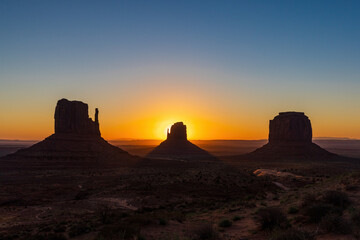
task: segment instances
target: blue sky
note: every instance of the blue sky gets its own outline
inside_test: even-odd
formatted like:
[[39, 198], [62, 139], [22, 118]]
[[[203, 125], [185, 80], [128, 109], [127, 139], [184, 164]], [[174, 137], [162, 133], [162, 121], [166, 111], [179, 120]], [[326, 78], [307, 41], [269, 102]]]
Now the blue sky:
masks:
[[[360, 137], [360, 130], [351, 118], [360, 123], [360, 114], [351, 114], [359, 107], [360, 67], [360, 1], [354, 1], [54, 1], [5, 1], [0, 2], [0, 101], [0, 105], [8, 114], [0, 128], [6, 128], [25, 110], [20, 107], [38, 105], [41, 110], [28, 117], [35, 122], [52, 112], [56, 100], [62, 97], [75, 98], [105, 107], [110, 102], [118, 102], [126, 114], [132, 114], [126, 106], [140, 110], [141, 104], [133, 103], [144, 95], [159, 94], [159, 90], [148, 86], [155, 85], [178, 89], [184, 86], [184, 98], [202, 96], [226, 115], [225, 122], [236, 112], [258, 116], [253, 109], [259, 109], [266, 121], [278, 111], [291, 108], [309, 112], [314, 116], [336, 118], [328, 127], [332, 128], [342, 121], [351, 126], [353, 130], [338, 130], [332, 135], [341, 136]], [[42, 133], [41, 137], [51, 131], [51, 122]], [[331, 111], [341, 113], [345, 118], [336, 117]], [[238, 130], [239, 138], [248, 136]], [[110, 114], [104, 121], [111, 125]], [[9, 132], [0, 137], [13, 137]], [[29, 136], [36, 136], [35, 131], [42, 131], [35, 129]], [[328, 135], [324, 129], [318, 135]], [[259, 137], [266, 134], [252, 133]], [[234, 118], [240, 121], [240, 117], [234, 114]], [[162, 79], [152, 84], [155, 78]], [[19, 128], [28, 129], [27, 124]], [[119, 121], [125, 116], [119, 114]], [[132, 104], [121, 105], [124, 101]], [[154, 108], [159, 103], [153, 101]], [[213, 103], [214, 98], [220, 99]], [[234, 126], [229, 122], [227, 126]]]
[[[68, 67], [81, 65], [81, 61], [97, 65], [106, 65], [114, 61], [136, 56], [146, 57], [147, 54], [161, 58], [195, 54], [200, 58], [216, 57], [227, 66], [236, 65], [240, 63], [256, 69], [259, 64], [267, 66], [277, 65], [300, 68], [315, 65], [324, 69], [344, 65], [345, 69], [357, 66], [359, 59], [359, 5], [359, 1], [148, 1], [2, 1], [0, 24], [3, 33], [1, 38], [2, 66], [11, 67], [23, 63], [29, 67], [29, 58], [33, 59], [32, 64], [45, 63], [54, 68], [58, 64]], [[73, 61], [68, 61], [71, 55]]]

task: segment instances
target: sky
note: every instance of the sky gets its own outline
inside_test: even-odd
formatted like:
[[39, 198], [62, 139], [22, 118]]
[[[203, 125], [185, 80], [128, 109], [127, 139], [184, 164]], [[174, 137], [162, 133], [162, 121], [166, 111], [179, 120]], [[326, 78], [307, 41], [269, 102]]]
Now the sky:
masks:
[[95, 107], [99, 108], [100, 129], [103, 137], [110, 140], [127, 138], [144, 139], [165, 139], [166, 128], [176, 121], [183, 121], [188, 127], [189, 139], [267, 139], [269, 121], [282, 111], [302, 111], [312, 120], [314, 137], [337, 137], [360, 138], [360, 1], [305, 1], [230, 0], [226, 1], [147, 1], [95, 1], [1, 0], [0, 8], [0, 139], [25, 139], [40, 140], [54, 132], [54, 112], [57, 100], [64, 98], [83, 101], [89, 104], [90, 116], [93, 116]]

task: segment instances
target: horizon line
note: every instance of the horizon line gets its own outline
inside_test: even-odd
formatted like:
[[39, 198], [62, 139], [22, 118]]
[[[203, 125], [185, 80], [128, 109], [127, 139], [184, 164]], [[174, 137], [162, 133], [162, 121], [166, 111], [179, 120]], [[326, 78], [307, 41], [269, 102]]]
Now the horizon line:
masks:
[[[267, 138], [264, 138], [260, 139], [187, 139], [190, 141], [263, 141], [268, 140]], [[164, 141], [167, 139], [147, 138], [126, 138], [106, 139], [104, 138], [105, 140], [110, 141]], [[360, 138], [340, 137], [314, 137], [311, 139], [316, 140], [360, 140]], [[0, 141], [11, 141], [34, 142], [38, 142], [43, 140], [46, 138], [40, 139], [4, 139], [0, 138]]]

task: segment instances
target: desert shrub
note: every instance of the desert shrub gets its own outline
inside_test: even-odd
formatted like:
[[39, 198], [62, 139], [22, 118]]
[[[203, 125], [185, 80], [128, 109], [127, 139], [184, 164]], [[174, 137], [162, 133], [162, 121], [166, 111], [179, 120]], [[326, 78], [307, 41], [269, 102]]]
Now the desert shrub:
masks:
[[60, 234], [49, 233], [47, 234], [37, 234], [30, 237], [25, 238], [28, 240], [65, 240], [67, 239], [64, 235]]
[[320, 223], [320, 227], [323, 231], [328, 232], [342, 234], [347, 234], [351, 233], [351, 225], [348, 221], [344, 219], [340, 216], [335, 214], [329, 214], [322, 218], [321, 222]]
[[70, 237], [74, 237], [88, 233], [92, 231], [93, 230], [91, 224], [86, 222], [81, 222], [83, 223], [78, 223], [70, 227], [69, 232], [70, 233], [68, 233]]
[[360, 210], [355, 210], [355, 211], [351, 213], [351, 219], [356, 226], [360, 227]]
[[306, 208], [305, 211], [304, 215], [308, 217], [308, 221], [313, 223], [317, 223], [320, 222], [323, 217], [331, 213], [334, 214], [341, 215], [341, 210], [329, 204], [319, 203], [317, 204], [315, 204]]
[[40, 228], [40, 232], [48, 232], [52, 231], [52, 226], [46, 225], [48, 226], [44, 226]]
[[12, 235], [4, 235], [0, 234], [0, 239], [3, 240], [13, 240], [18, 238], [17, 234], [16, 236]]
[[87, 198], [88, 198], [89, 194], [89, 192], [84, 190], [79, 191], [76, 195], [75, 194], [74, 200], [83, 200]]
[[272, 230], [275, 228], [286, 228], [290, 225], [285, 214], [278, 208], [268, 207], [266, 208], [262, 208], [257, 211], [257, 218], [261, 226], [261, 229], [266, 230]]
[[339, 191], [327, 191], [324, 196], [323, 199], [325, 203], [328, 203], [341, 208], [341, 209], [345, 209], [350, 203], [350, 201], [347, 194], [343, 192]]
[[235, 221], [239, 221], [240, 220], [244, 218], [240, 216], [234, 216], [232, 220]]
[[162, 218], [160, 218], [159, 221], [159, 225], [163, 225], [163, 226], [168, 224], [167, 220], [166, 220]]
[[350, 176], [351, 178], [356, 179], [360, 179], [360, 172], [353, 172]]
[[348, 184], [350, 185], [346, 185], [345, 190], [348, 191], [354, 191], [358, 189], [358, 185], [354, 184]]
[[120, 209], [113, 209], [109, 206], [104, 204], [105, 205], [102, 205], [98, 206], [96, 213], [100, 222], [103, 224], [109, 224], [121, 221], [124, 218], [129, 216], [129, 214]]
[[104, 227], [98, 234], [96, 240], [118, 240], [133, 239], [137, 239], [142, 238], [139, 236], [140, 230], [140, 228], [136, 226], [130, 225], [120, 224], [116, 224], [114, 225], [109, 225]]
[[59, 233], [67, 231], [66, 230], [66, 226], [64, 225], [59, 224], [55, 226], [53, 230], [54, 230], [55, 233]]
[[144, 214], [134, 214], [136, 215], [132, 215], [126, 218], [126, 221], [129, 225], [144, 226], [148, 225], [152, 223], [155, 223], [155, 220], [153, 216], [151, 216]]
[[299, 212], [299, 209], [297, 207], [293, 206], [292, 206], [288, 208], [288, 214], [295, 214]]
[[298, 229], [290, 228], [286, 230], [276, 231], [272, 234], [271, 240], [313, 240], [314, 238], [315, 237], [311, 234], [305, 231], [300, 230]]
[[177, 221], [181, 223], [185, 221], [186, 219], [186, 214], [182, 211], [174, 210], [176, 211], [171, 212], [170, 216], [168, 217], [171, 219]]
[[194, 240], [191, 238], [189, 238], [185, 236], [180, 235], [173, 233], [165, 233], [167, 234], [163, 234], [158, 238], [156, 239], [159, 240]]
[[218, 239], [218, 235], [212, 224], [208, 223], [206, 224], [200, 225], [199, 227], [194, 230], [195, 240], [213, 240]]
[[309, 206], [314, 204], [315, 201], [316, 203], [316, 195], [314, 194], [307, 194], [303, 196], [302, 201], [302, 206], [304, 207]]
[[360, 239], [360, 229], [354, 229], [353, 235], [355, 238], [356, 239]]
[[106, 205], [99, 206], [97, 212], [101, 223], [106, 224], [107, 224], [111, 223], [114, 217], [114, 215], [111, 208], [110, 207]]
[[224, 228], [232, 226], [232, 222], [231, 221], [227, 219], [224, 219], [219, 222], [219, 227], [223, 227]]

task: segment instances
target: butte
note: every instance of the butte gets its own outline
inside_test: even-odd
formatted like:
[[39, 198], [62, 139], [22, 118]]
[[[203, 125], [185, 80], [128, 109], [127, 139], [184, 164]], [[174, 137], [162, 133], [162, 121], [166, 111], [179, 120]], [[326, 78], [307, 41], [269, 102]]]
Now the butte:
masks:
[[168, 128], [167, 135], [167, 139], [161, 143], [148, 154], [147, 158], [161, 159], [180, 160], [190, 160], [188, 161], [197, 160], [215, 160], [216, 158], [211, 154], [192, 143], [187, 139], [187, 132], [186, 125], [183, 124], [183, 122], [177, 122], [170, 127], [170, 132]]
[[275, 160], [286, 160], [299, 159], [308, 160], [327, 159], [337, 157], [337, 155], [329, 152], [312, 142], [312, 128], [310, 120], [303, 112], [281, 112], [272, 120], [270, 120], [269, 129], [269, 136], [267, 144], [244, 156], [252, 159]]
[[2, 165], [25, 167], [35, 167], [44, 168], [52, 166], [55, 167], [97, 167], [119, 165], [130, 163], [137, 159], [125, 151], [110, 144], [101, 137], [99, 126], [98, 109], [95, 109], [95, 118], [93, 121], [88, 114], [88, 105], [80, 101], [70, 101], [66, 99], [62, 99], [57, 102], [54, 116], [55, 120], [55, 133], [46, 138], [42, 141], [24, 149], [21, 149], [14, 153], [6, 156], [1, 159]]

